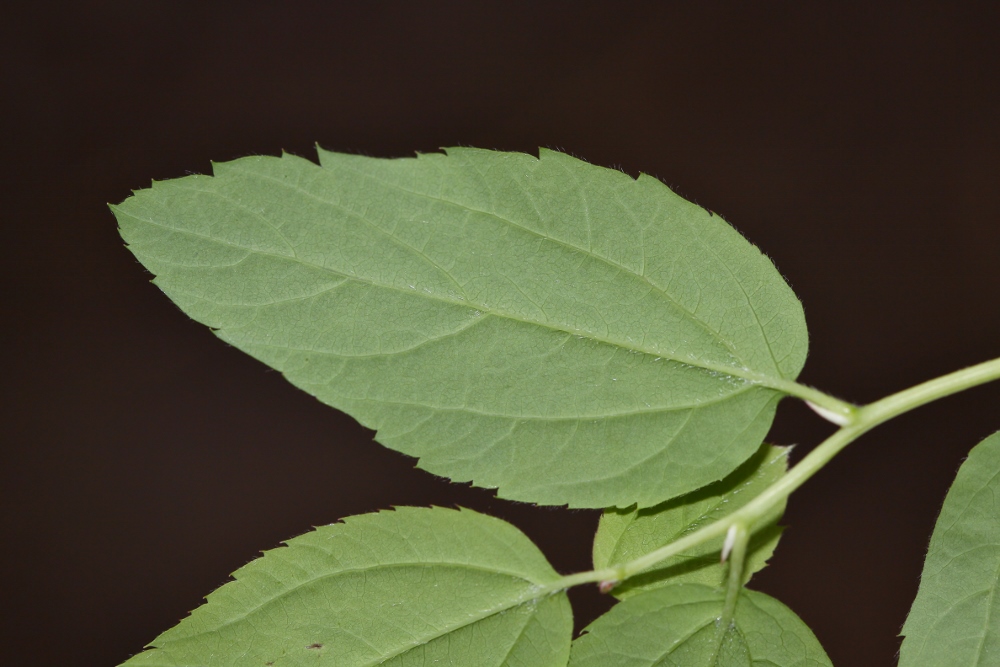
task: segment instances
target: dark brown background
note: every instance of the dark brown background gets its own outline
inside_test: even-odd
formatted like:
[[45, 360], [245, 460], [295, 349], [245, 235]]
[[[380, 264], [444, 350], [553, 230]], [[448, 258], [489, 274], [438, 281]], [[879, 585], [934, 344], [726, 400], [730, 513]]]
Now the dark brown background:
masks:
[[[866, 402], [933, 376], [1000, 354], [1000, 232], [998, 3], [549, 2], [545, 3], [305, 3], [107, 2], [43, 6], [3, 17], [4, 161], [2, 228], [4, 395], [2, 403], [2, 663], [14, 665], [114, 666], [187, 613], [236, 568], [281, 540], [344, 516], [402, 504], [462, 504], [509, 518], [534, 538], [562, 572], [586, 569], [595, 513], [512, 505], [413, 469], [414, 462], [370, 442], [370, 434], [186, 319], [156, 288], [121, 243], [106, 205], [156, 180], [209, 170], [209, 161], [284, 150], [312, 157], [314, 141], [335, 150], [397, 157], [456, 144], [534, 152], [537, 146], [560, 147], [594, 163], [657, 175], [685, 195], [720, 213], [770, 255], [805, 303], [813, 350], [802, 380], [853, 401]], [[1000, 426], [1000, 387], [994, 384], [922, 409], [862, 438], [792, 498], [783, 544], [754, 585], [786, 602], [808, 622], [839, 666], [892, 665], [936, 511], [967, 449]], [[798, 403], [783, 405], [772, 438], [806, 451], [831, 430]], [[589, 590], [575, 592], [579, 623], [594, 618], [607, 600]]]

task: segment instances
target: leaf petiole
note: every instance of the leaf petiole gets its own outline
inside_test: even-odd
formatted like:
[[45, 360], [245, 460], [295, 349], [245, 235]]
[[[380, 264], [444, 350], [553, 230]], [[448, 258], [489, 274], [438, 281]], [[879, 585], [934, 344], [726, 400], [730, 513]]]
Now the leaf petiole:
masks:
[[770, 379], [766, 382], [768, 386], [805, 401], [807, 405], [823, 418], [839, 426], [844, 426], [851, 423], [855, 420], [858, 407], [848, 402], [843, 401], [811, 387], [789, 380], [776, 380]]

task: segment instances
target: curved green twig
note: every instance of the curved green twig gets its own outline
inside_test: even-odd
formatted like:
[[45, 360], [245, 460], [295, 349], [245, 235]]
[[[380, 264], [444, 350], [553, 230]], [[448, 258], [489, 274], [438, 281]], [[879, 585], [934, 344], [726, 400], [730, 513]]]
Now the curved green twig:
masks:
[[938, 399], [1000, 378], [1000, 357], [933, 379], [861, 407], [852, 408], [853, 419], [824, 441], [777, 481], [746, 505], [729, 515], [658, 549], [626, 563], [563, 577], [557, 584], [567, 587], [592, 582], [612, 583], [621, 581], [650, 568], [669, 558], [709, 540], [720, 537], [728, 532], [733, 525], [744, 525], [751, 531], [757, 521], [811, 477], [845, 447], [870, 429], [906, 412]]

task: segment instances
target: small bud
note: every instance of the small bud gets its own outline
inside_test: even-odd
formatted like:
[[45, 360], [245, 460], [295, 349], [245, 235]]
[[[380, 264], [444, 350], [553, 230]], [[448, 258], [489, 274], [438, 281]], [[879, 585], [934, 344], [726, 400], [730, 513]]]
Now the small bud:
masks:
[[609, 593], [619, 582], [615, 580], [606, 580], [600, 582], [598, 587], [600, 593], [605, 594]]
[[737, 524], [733, 524], [729, 527], [723, 546], [721, 556], [721, 562], [725, 563], [735, 544], [738, 532], [738, 528]]
[[816, 404], [807, 400], [804, 402], [815, 412], [828, 421], [839, 426], [844, 426], [851, 422], [851, 418], [849, 415], [842, 414]]

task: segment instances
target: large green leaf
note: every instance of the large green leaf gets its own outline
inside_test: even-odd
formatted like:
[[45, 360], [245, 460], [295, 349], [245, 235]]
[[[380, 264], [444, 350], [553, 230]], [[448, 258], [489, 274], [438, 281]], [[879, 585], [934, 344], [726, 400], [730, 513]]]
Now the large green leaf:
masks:
[[732, 623], [724, 628], [718, 624], [725, 593], [700, 584], [676, 584], [640, 594], [621, 602], [587, 628], [582, 636], [573, 642], [569, 667], [831, 667], [831, 662], [809, 628], [786, 606], [765, 594], [744, 589], [738, 598]]
[[215, 667], [261, 667], [328, 666], [332, 667], [477, 666], [563, 667], [567, 661], [572, 630], [572, 615], [565, 593], [553, 589], [558, 576], [530, 540], [512, 526], [500, 520], [466, 510], [403, 508], [390, 512], [357, 516], [290, 540], [286, 547], [275, 549], [237, 571], [232, 581], [208, 596], [206, 604], [152, 642], [155, 647], [130, 659], [127, 666]]
[[[593, 547], [594, 566], [597, 570], [629, 561], [651, 552], [729, 514], [745, 505], [785, 473], [789, 448], [763, 445], [757, 454], [726, 478], [700, 490], [654, 507], [638, 510], [606, 510], [600, 521]], [[630, 578], [612, 591], [617, 597], [624, 598], [642, 591], [665, 585], [685, 582], [698, 583], [719, 587], [725, 583], [727, 568], [720, 561], [722, 537], [662, 562], [653, 569]], [[757, 571], [763, 568], [772, 554], [780, 537], [781, 529], [777, 524], [786, 507], [783, 502], [756, 525], [748, 547], [744, 569], [744, 584]]]
[[676, 195], [656, 179], [643, 175], [637, 179], [547, 150], [539, 156], [458, 148], [416, 158], [389, 160], [320, 152], [322, 167], [297, 157], [252, 157], [214, 166], [215, 177], [195, 176], [155, 184], [114, 208], [123, 237], [163, 290], [189, 315], [213, 328], [221, 338], [283, 372], [290, 381], [376, 430], [379, 442], [420, 459], [419, 466], [451, 479], [499, 489], [500, 496], [526, 501], [586, 507], [649, 506], [720, 479], [753, 454], [764, 438], [781, 393], [805, 362], [807, 339], [801, 306], [771, 262], [720, 218]]
[[900, 650], [900, 667], [992, 667], [1000, 664], [1000, 432], [989, 437], [975, 447], [961, 467], [947, 496], [933, 532], [917, 595], [902, 631], [905, 637]]

